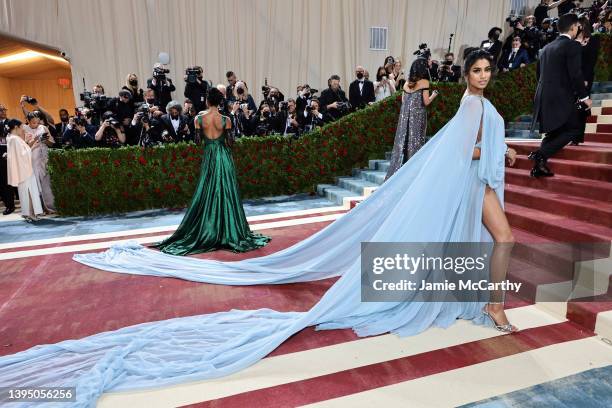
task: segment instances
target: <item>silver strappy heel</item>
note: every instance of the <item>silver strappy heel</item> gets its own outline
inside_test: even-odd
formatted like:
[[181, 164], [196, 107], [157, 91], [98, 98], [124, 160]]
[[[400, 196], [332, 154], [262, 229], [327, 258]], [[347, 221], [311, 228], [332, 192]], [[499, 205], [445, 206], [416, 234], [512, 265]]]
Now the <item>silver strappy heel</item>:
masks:
[[[509, 323], [507, 324], [502, 325], [498, 324], [487, 310], [487, 306], [485, 305], [482, 311], [484, 315], [490, 319], [493, 324], [493, 325], [498, 331], [506, 333], [514, 333], [520, 331], [515, 326]], [[503, 302], [491, 302], [488, 304], [503, 304]]]

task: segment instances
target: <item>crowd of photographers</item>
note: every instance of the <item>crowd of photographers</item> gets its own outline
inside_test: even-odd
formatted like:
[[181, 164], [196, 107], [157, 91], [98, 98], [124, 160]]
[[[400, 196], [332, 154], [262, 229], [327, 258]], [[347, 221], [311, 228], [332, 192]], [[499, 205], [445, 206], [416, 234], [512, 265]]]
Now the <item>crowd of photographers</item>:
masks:
[[[31, 97], [23, 96], [20, 101], [24, 116], [32, 112], [49, 130], [54, 141], [54, 147], [72, 148], [99, 147], [116, 147], [124, 145], [152, 146], [159, 144], [192, 141], [199, 143], [201, 137], [194, 129], [194, 117], [205, 108], [206, 95], [213, 84], [205, 79], [202, 66], [187, 67], [183, 78], [185, 82], [184, 101], [179, 103], [173, 95], [176, 89], [166, 67], [156, 63], [151, 77], [145, 81], [144, 90], [136, 74], [131, 73], [126, 77], [125, 84], [116, 97], [106, 96], [103, 85], [97, 84], [90, 90], [79, 95], [82, 103], [73, 116], [63, 108], [59, 113], [59, 122], [55, 122], [51, 115]], [[400, 59], [389, 56], [377, 70], [375, 77], [370, 82], [369, 73], [361, 66], [356, 67], [354, 81], [350, 84], [348, 96], [340, 85], [340, 77], [334, 74], [329, 78], [327, 88], [320, 92], [307, 84], [298, 86], [295, 97], [287, 99], [278, 88], [268, 85], [267, 78], [262, 89], [263, 99], [257, 105], [245, 81], [241, 81], [233, 71], [226, 73], [227, 84], [216, 85], [225, 98], [220, 110], [231, 119], [234, 138], [275, 134], [288, 135], [295, 137], [384, 98], [402, 88], [406, 80]], [[557, 19], [548, 17], [548, 11], [557, 7], [560, 15], [572, 11], [580, 14], [583, 25], [589, 24], [589, 32], [610, 32], [611, 28], [609, 2], [596, 1], [587, 8], [579, 7], [581, 2], [542, 0], [532, 15], [523, 18], [511, 16], [507, 20], [512, 32], [501, 42], [502, 28], [494, 27], [489, 31], [488, 38], [479, 45], [493, 54], [500, 72], [514, 70], [536, 60], [539, 50], [558, 36], [556, 25]], [[461, 69], [454, 61], [454, 53], [447, 53], [442, 61], [429, 60], [431, 82], [458, 82], [461, 78]]]

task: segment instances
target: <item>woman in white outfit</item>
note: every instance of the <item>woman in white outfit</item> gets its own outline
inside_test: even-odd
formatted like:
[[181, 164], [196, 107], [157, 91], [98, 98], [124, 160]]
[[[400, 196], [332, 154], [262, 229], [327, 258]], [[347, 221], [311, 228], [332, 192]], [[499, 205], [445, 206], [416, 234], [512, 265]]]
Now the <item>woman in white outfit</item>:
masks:
[[11, 119], [6, 125], [8, 133], [7, 140], [7, 174], [8, 184], [18, 188], [22, 216], [29, 221], [37, 220], [39, 214], [43, 214], [43, 209], [40, 197], [37, 180], [34, 174], [32, 163], [32, 151], [29, 145], [25, 141], [25, 132], [21, 122], [15, 119]]
[[374, 83], [375, 93], [375, 99], [377, 102], [386, 98], [392, 95], [395, 91], [395, 83], [394, 79], [390, 79], [385, 68], [381, 66], [377, 69], [376, 80]]

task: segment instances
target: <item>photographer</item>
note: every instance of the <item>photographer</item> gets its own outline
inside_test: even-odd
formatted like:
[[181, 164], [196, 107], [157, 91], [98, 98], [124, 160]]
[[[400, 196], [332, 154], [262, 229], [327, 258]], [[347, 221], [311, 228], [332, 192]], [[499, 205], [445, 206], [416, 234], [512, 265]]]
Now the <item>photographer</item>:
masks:
[[300, 132], [297, 113], [295, 100], [290, 98], [285, 102], [279, 102], [279, 111], [276, 118], [276, 131], [282, 135], [286, 135], [291, 134], [295, 136], [299, 136]]
[[159, 112], [159, 116], [163, 115], [158, 106], [143, 104], [138, 107], [130, 126], [129, 131], [129, 144], [147, 147], [162, 144], [162, 134], [164, 127], [160, 120], [154, 116], [155, 112]]
[[321, 127], [326, 123], [324, 116], [320, 111], [320, 107], [319, 100], [313, 97], [309, 102], [305, 109], [301, 118], [301, 124], [304, 132], [310, 132], [316, 128]]
[[126, 82], [122, 89], [130, 92], [132, 96], [132, 103], [136, 104], [144, 102], [144, 92], [142, 88], [139, 88], [138, 82], [138, 78], [135, 73], [130, 73], [126, 78]]
[[438, 75], [440, 82], [459, 82], [459, 78], [461, 77], [461, 67], [454, 64], [454, 54], [451, 52], [445, 54], [445, 59], [439, 67]]
[[252, 135], [253, 131], [251, 128], [252, 114], [248, 107], [248, 103], [241, 103], [237, 101], [230, 102], [229, 109], [230, 109], [229, 116], [232, 123], [232, 127], [231, 131], [235, 140], [243, 136], [248, 136]]
[[71, 117], [65, 130], [62, 136], [62, 145], [66, 148], [86, 148], [95, 146], [95, 136], [87, 130], [87, 122], [85, 118], [79, 117], [75, 118]]
[[494, 59], [494, 63], [497, 63], [501, 53], [502, 49], [502, 43], [499, 39], [502, 33], [502, 29], [498, 27], [494, 27], [489, 30], [488, 35], [488, 40], [481, 41], [480, 48], [488, 52], [492, 55]]
[[[534, 11], [534, 15], [536, 20], [536, 26], [540, 27], [545, 18], [549, 18], [548, 11], [553, 9], [566, 2], [568, 0], [559, 0], [553, 3], [552, 0], [541, 0], [540, 4], [536, 7]], [[561, 15], [561, 11], [559, 11], [559, 16]]]
[[244, 81], [237, 81], [233, 89], [234, 94], [232, 101], [235, 101], [241, 104], [247, 103], [251, 114], [257, 111], [257, 106], [253, 98], [249, 93], [247, 85]]
[[604, 9], [599, 13], [597, 21], [593, 26], [593, 31], [599, 33], [612, 33], [612, 10], [608, 8], [609, 9]]
[[102, 123], [95, 135], [95, 139], [99, 147], [109, 147], [114, 148], [119, 147], [126, 143], [126, 137], [119, 121], [113, 117], [113, 112], [107, 111], [102, 116]]
[[315, 97], [315, 94], [319, 92], [317, 89], [313, 89], [307, 84], [298, 87], [298, 94], [296, 100], [296, 110], [299, 117], [301, 117], [308, 104], [311, 99]]
[[266, 136], [274, 132], [276, 125], [276, 118], [273, 114], [271, 108], [266, 101], [261, 101], [260, 107], [258, 111], [255, 115], [250, 121], [249, 126], [251, 130], [248, 134], [259, 136]]
[[556, 39], [558, 35], [557, 27], [556, 24], [553, 24], [553, 19], [547, 18], [543, 20], [540, 32], [541, 37], [540, 40], [540, 50], [542, 48]]
[[373, 85], [374, 85], [375, 99], [377, 102], [382, 100], [392, 95], [395, 91], [395, 84], [394, 80], [388, 78], [388, 71], [382, 66], [378, 68], [376, 76], [376, 80]]
[[284, 101], [284, 95], [275, 87], [269, 87], [267, 84], [262, 87], [262, 92], [265, 100], [268, 104], [273, 112], [275, 113], [279, 111], [279, 102]]
[[173, 99], [171, 94], [176, 89], [172, 82], [172, 80], [165, 75], [171, 72], [160, 63], [155, 63], [153, 71], [153, 77], [147, 80], [147, 88], [154, 90], [155, 100], [155, 104], [165, 109], [166, 105]]
[[167, 142], [174, 142], [174, 143], [191, 141], [192, 137], [189, 126], [189, 120], [186, 116], [182, 114], [182, 107], [180, 103], [176, 101], [170, 101], [166, 107], [166, 114], [161, 117], [161, 121], [164, 129], [162, 135], [162, 139]]
[[[20, 106], [24, 115], [27, 119], [28, 114], [36, 111], [41, 113], [44, 117], [46, 122], [53, 126], [54, 126], [54, 120], [52, 116], [43, 107], [39, 105], [37, 99], [26, 95], [22, 95], [20, 99]], [[32, 109], [30, 110], [26, 107], [26, 103], [32, 106]]]
[[334, 121], [347, 114], [350, 110], [350, 104], [344, 92], [340, 86], [340, 77], [337, 75], [332, 75], [329, 80], [329, 87], [322, 92], [319, 101], [324, 114], [326, 114]]
[[525, 25], [523, 39], [522, 37], [523, 46], [527, 52], [530, 60], [533, 61], [537, 59], [538, 52], [542, 46], [541, 33], [539, 29], [536, 25], [536, 21], [535, 16], [531, 15], [525, 18]]
[[206, 106], [205, 102], [209, 87], [208, 82], [203, 79], [203, 68], [199, 66], [195, 66], [193, 67], [187, 67], [184, 79], [186, 83], [184, 92], [184, 96], [192, 101], [195, 111], [198, 112], [205, 110]]
[[132, 100], [132, 96], [131, 92], [123, 89], [119, 92], [119, 96], [110, 100], [108, 104], [108, 110], [113, 112], [115, 118], [119, 121], [123, 123], [126, 118], [129, 119], [134, 115], [135, 108], [134, 104]]

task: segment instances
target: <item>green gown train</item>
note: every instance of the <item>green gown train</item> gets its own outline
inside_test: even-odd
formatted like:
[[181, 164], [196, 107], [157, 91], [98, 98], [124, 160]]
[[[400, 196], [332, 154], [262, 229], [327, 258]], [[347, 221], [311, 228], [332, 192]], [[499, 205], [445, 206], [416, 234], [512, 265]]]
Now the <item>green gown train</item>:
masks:
[[265, 246], [272, 238], [251, 231], [248, 224], [244, 211], [237, 182], [236, 173], [231, 151], [227, 144], [226, 117], [222, 117], [223, 133], [217, 139], [210, 139], [205, 135], [201, 115], [198, 119], [203, 136], [204, 146], [200, 177], [189, 207], [181, 223], [175, 232], [162, 242], [153, 245], [163, 252], [173, 255], [185, 255], [213, 251], [219, 249], [228, 249], [234, 252], [246, 252]]

